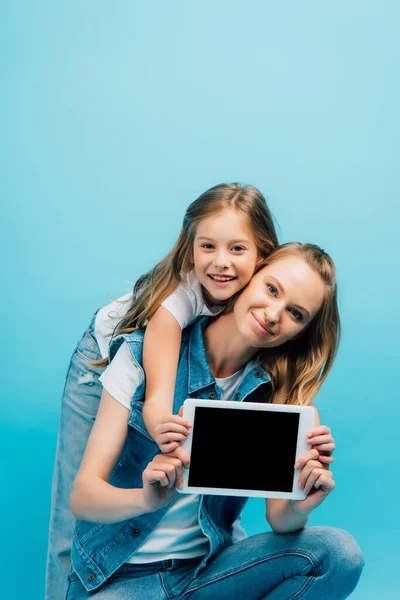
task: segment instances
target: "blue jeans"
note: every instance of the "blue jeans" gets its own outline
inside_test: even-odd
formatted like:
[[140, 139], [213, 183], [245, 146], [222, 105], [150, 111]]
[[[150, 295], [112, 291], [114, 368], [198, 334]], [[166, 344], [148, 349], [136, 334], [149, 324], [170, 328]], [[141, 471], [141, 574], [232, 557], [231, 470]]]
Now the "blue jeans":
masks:
[[69, 499], [73, 483], [81, 462], [91, 429], [98, 411], [102, 389], [98, 378], [105, 367], [95, 367], [86, 361], [101, 359], [98, 345], [93, 335], [94, 318], [73, 353], [67, 373], [63, 395], [56, 453], [53, 475], [51, 509], [49, 529], [47, 562], [46, 567], [45, 600], [64, 600], [68, 586], [68, 574], [71, 567], [70, 554], [71, 544], [75, 523], [75, 519], [69, 507]]
[[247, 600], [338, 600], [347, 598], [357, 585], [364, 564], [360, 549], [351, 535], [344, 530], [327, 527], [308, 527], [296, 533], [286, 534], [262, 533], [245, 539], [227, 548], [214, 558], [198, 576], [193, 576], [200, 559], [182, 560], [168, 560], [146, 565], [124, 565], [97, 591], [88, 593], [73, 571], [69, 577], [70, 583], [66, 600], [81, 600], [95, 598], [99, 600], [179, 600], [230, 600], [243, 597]]

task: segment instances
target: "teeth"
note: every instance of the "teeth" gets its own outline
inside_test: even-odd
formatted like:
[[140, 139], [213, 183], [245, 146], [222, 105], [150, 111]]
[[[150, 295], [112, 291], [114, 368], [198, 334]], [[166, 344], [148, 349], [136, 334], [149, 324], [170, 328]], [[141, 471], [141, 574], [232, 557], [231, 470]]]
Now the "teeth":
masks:
[[221, 281], [222, 282], [232, 280], [234, 279], [234, 277], [226, 276], [224, 276], [210, 275], [211, 278], [217, 281]]

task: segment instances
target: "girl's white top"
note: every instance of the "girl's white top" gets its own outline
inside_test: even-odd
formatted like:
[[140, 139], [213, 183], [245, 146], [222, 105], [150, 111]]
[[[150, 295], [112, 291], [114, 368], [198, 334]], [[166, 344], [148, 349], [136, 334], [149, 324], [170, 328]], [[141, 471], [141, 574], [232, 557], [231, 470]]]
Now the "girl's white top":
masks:
[[[209, 307], [205, 304], [200, 283], [196, 277], [193, 270], [188, 275], [186, 282], [184, 284], [180, 284], [174, 292], [162, 302], [162, 306], [168, 310], [177, 321], [182, 330], [200, 316], [214, 316], [220, 313], [224, 309], [223, 305]], [[96, 316], [94, 330], [94, 334], [97, 340], [102, 358], [108, 357], [108, 347], [114, 330], [119, 321], [125, 316], [131, 305], [133, 292], [128, 293], [100, 309]]]

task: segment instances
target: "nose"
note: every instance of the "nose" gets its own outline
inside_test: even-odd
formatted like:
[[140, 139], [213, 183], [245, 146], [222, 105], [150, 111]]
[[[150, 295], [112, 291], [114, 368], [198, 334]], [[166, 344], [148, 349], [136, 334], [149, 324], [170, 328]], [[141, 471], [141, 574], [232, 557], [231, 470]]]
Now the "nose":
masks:
[[226, 268], [230, 266], [231, 262], [230, 258], [228, 254], [224, 249], [220, 249], [215, 254], [213, 262], [215, 267], [220, 268]]
[[264, 310], [264, 317], [266, 322], [271, 325], [274, 325], [280, 321], [282, 313], [283, 308], [279, 302], [275, 301], [266, 306]]

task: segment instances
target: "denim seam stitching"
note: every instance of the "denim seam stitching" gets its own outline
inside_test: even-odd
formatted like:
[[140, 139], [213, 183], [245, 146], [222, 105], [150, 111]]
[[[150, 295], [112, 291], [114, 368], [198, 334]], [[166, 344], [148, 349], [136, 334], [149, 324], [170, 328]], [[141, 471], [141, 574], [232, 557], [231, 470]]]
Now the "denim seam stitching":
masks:
[[290, 600], [300, 600], [303, 596], [304, 598], [304, 593], [308, 590], [316, 578], [312, 576], [310, 576], [305, 582], [301, 588], [291, 596], [287, 599]]
[[[313, 566], [316, 570], [319, 576], [320, 575], [320, 571], [318, 567], [315, 563], [312, 556], [305, 553], [300, 552], [296, 551], [281, 551], [273, 554], [254, 562], [250, 562], [242, 566], [238, 569], [234, 569], [219, 576], [215, 576], [207, 581], [205, 581], [200, 585], [191, 587], [186, 590], [179, 598], [183, 598], [185, 594], [195, 591], [210, 584], [223, 579], [234, 574], [239, 573], [251, 567], [276, 558], [280, 556], [291, 556], [289, 555], [299, 556], [305, 558], [310, 561]], [[297, 594], [303, 590], [303, 586], [300, 591], [299, 589], [296, 593]], [[297, 596], [293, 596], [287, 600], [291, 600]]]

